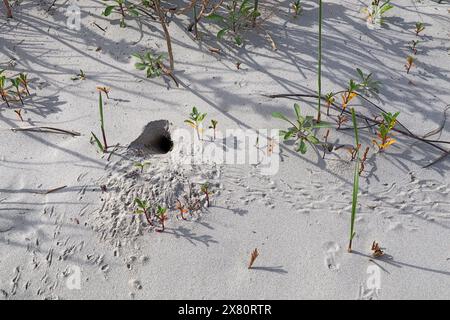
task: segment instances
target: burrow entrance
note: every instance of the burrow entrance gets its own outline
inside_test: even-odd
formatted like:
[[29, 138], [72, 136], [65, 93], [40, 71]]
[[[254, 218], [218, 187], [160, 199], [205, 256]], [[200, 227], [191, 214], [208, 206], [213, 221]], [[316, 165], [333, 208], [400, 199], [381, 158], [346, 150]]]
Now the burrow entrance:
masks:
[[169, 121], [165, 120], [155, 120], [157, 121], [152, 121], [147, 124], [137, 139], [130, 143], [129, 148], [146, 152], [152, 154], [166, 154], [172, 151], [174, 143], [173, 143], [169, 129]]

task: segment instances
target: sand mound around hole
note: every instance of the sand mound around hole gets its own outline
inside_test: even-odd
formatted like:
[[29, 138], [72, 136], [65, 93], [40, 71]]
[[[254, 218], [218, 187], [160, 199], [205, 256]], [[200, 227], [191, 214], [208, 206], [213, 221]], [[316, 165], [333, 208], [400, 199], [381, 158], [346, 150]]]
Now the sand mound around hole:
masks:
[[168, 150], [166, 142], [161, 143], [162, 139], [170, 139], [167, 121], [160, 121], [150, 122], [139, 137], [131, 143], [129, 148], [121, 155], [120, 159], [107, 166], [105, 175], [98, 184], [104, 186], [101, 196], [101, 207], [91, 215], [89, 223], [92, 228], [99, 233], [102, 240], [114, 242], [117, 246], [123, 245], [153, 230], [159, 225], [156, 217], [154, 226], [150, 226], [144, 215], [136, 213], [135, 199], [139, 198], [148, 202], [153, 210], [159, 205], [168, 208], [169, 224], [171, 220], [177, 220], [176, 204], [178, 199], [184, 204], [190, 201], [200, 204], [198, 209], [186, 215], [188, 219], [197, 219], [206, 201], [200, 191], [201, 184], [207, 182], [213, 186], [218, 186], [221, 175], [221, 168], [215, 165], [182, 165], [173, 162], [169, 154], [161, 151]]

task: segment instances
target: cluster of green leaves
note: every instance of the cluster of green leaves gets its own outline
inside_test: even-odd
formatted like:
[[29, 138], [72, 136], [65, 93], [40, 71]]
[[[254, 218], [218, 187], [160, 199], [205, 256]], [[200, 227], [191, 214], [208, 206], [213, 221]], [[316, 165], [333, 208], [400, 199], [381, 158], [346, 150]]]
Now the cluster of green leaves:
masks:
[[319, 122], [316, 121], [313, 116], [302, 116], [301, 113], [300, 107], [298, 104], [294, 104], [294, 108], [296, 116], [296, 119], [294, 123], [281, 113], [279, 112], [273, 112], [272, 115], [274, 117], [286, 121], [293, 126], [285, 130], [280, 131], [280, 135], [282, 136], [284, 140], [295, 139], [297, 144], [296, 151], [305, 154], [307, 151], [307, 143], [314, 147], [320, 145], [323, 147], [329, 148], [329, 145], [319, 140], [314, 133], [316, 129], [325, 128], [331, 127], [331, 124], [323, 121]]
[[166, 55], [164, 54], [155, 55], [150, 52], [146, 52], [148, 53], [142, 54], [136, 53], [132, 55], [140, 61], [135, 63], [135, 68], [139, 70], [146, 70], [146, 74], [147, 78], [153, 78], [161, 76], [164, 72], [163, 71], [163, 62], [166, 58]]
[[[0, 70], [0, 95], [3, 101], [10, 107], [8, 98], [11, 96], [16, 96], [20, 101], [23, 106], [24, 104], [22, 97], [23, 94], [30, 95], [30, 93], [28, 85], [29, 83], [27, 74], [21, 73], [16, 77], [12, 78], [7, 78], [4, 74], [5, 70]], [[7, 82], [9, 80], [11, 86], [9, 87], [7, 86]], [[9, 89], [14, 89], [13, 92]]]
[[[128, 15], [132, 17], [138, 17], [139, 15], [136, 5], [126, 0], [108, 0], [110, 1], [105, 0], [105, 5], [106, 7], [102, 13], [102, 15], [107, 17], [111, 15], [114, 11], [118, 12], [121, 16], [120, 25], [120, 27], [124, 28], [127, 26], [125, 22], [125, 19]], [[144, 6], [146, 1], [144, 1], [143, 0]]]
[[297, 0], [293, 1], [291, 5], [294, 12], [294, 17], [296, 17], [301, 13], [303, 9], [301, 4], [301, 0]]
[[382, 113], [383, 121], [379, 124], [378, 129], [378, 133], [377, 135], [380, 141], [380, 142], [373, 140], [373, 141], [378, 147], [380, 151], [385, 149], [397, 141], [391, 137], [390, 133], [395, 126], [396, 122], [397, 122], [397, 118], [400, 113], [398, 112], [393, 113], [389, 112], [386, 113]]
[[359, 77], [360, 82], [356, 84], [356, 88], [354, 88], [355, 90], [365, 95], [369, 96], [374, 95], [378, 95], [379, 91], [380, 81], [374, 80], [372, 76], [372, 73], [366, 74], [360, 69], [358, 67], [356, 70]]
[[424, 23], [420, 22], [416, 22], [415, 27], [415, 32], [416, 36], [419, 36], [420, 33], [425, 30], [425, 26]]
[[[153, 225], [152, 221], [152, 207], [148, 201], [137, 197], [134, 200], [134, 202], [137, 207], [137, 208], [134, 212], [134, 213], [139, 214], [143, 214], [145, 217], [147, 221], [151, 227]], [[167, 219], [167, 208], [160, 205], [156, 205], [156, 210], [153, 210], [154, 211], [154, 215], [159, 221], [161, 225], [161, 229], [156, 231], [161, 232], [165, 231], [165, 222]]]
[[217, 12], [211, 14], [205, 17], [209, 20], [219, 23], [223, 26], [217, 34], [217, 39], [222, 39], [226, 35], [231, 33], [236, 44], [239, 46], [243, 44], [243, 39], [240, 33], [242, 29], [250, 25], [260, 14], [257, 8], [257, 0], [253, 3], [249, 0], [233, 0], [225, 6], [226, 12], [222, 14]]
[[369, 18], [371, 19], [372, 23], [375, 23], [377, 20], [381, 26], [382, 25], [384, 24], [384, 16], [386, 12], [394, 8], [394, 6], [390, 4], [390, 0], [385, 1], [383, 2], [380, 0], [376, 0], [371, 3], [371, 4], [368, 9]]
[[200, 135], [201, 127], [200, 129], [201, 124], [206, 117], [207, 115], [207, 113], [203, 113], [199, 112], [197, 108], [194, 106], [190, 114], [190, 117], [184, 121], [186, 123], [195, 129], [197, 133], [199, 139], [200, 141]]

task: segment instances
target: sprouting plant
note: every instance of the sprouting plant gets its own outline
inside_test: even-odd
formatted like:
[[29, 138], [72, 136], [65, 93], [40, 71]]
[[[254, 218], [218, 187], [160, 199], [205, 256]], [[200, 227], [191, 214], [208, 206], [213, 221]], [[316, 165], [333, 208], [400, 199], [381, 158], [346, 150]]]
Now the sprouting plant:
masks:
[[301, 0], [297, 0], [293, 1], [291, 5], [294, 13], [294, 17], [296, 17], [301, 13], [303, 9], [301, 5]]
[[[354, 227], [355, 225], [358, 196], [359, 184], [359, 161], [355, 161], [355, 164], [353, 180], [352, 203], [351, 216], [350, 232], [348, 252], [352, 252], [352, 241], [355, 235]], [[360, 146], [358, 134], [358, 129], [357, 125], [356, 116], [354, 109], [352, 107], [351, 111], [352, 115], [352, 120], [354, 128], [355, 140], [355, 147], [358, 151], [356, 156], [359, 160], [359, 146]]]
[[358, 146], [349, 148], [347, 149], [349, 152], [351, 156], [351, 161], [354, 161], [356, 158], [359, 152], [360, 146], [359, 144]]
[[421, 42], [418, 40], [413, 40], [410, 42], [410, 46], [409, 46], [415, 56], [417, 53], [417, 45]]
[[215, 141], [216, 139], [216, 130], [218, 122], [217, 120], [213, 120], [212, 118], [211, 123], [212, 124], [208, 127], [211, 129], [213, 129], [213, 137]]
[[188, 209], [185, 208], [185, 204], [184, 206], [180, 200], [177, 200], [176, 202], [175, 209], [178, 210], [180, 215], [183, 220], [187, 220], [186, 219], [184, 215], [186, 213], [188, 213]]
[[390, 4], [390, 0], [388, 0], [382, 3], [381, 0], [374, 0], [369, 7], [365, 10], [367, 14], [367, 22], [372, 25], [377, 25], [382, 26], [384, 23], [384, 16], [387, 11], [391, 10], [394, 6]]
[[347, 122], [348, 120], [347, 116], [346, 116], [342, 114], [340, 115], [338, 115], [338, 123], [337, 121], [338, 126], [337, 129], [339, 130], [343, 124]]
[[147, 78], [153, 78], [161, 76], [164, 72], [163, 62], [165, 58], [164, 54], [155, 55], [150, 52], [146, 52], [148, 53], [142, 54], [136, 53], [132, 55], [140, 61], [135, 63], [135, 68], [139, 70], [146, 70], [146, 74]]
[[365, 163], [367, 160], [367, 158], [368, 152], [370, 148], [368, 147], [366, 147], [365, 151], [362, 158], [361, 157], [360, 164], [359, 175], [363, 174], [362, 173], [365, 169]]
[[408, 75], [410, 71], [410, 69], [411, 69], [415, 62], [415, 58], [411, 56], [407, 56], [406, 61], [405, 68]]
[[21, 114], [22, 110], [23, 109], [16, 109], [18, 110], [14, 110], [14, 111], [17, 115], [19, 119], [23, 122], [24, 120]]
[[97, 86], [96, 88], [99, 92], [103, 92], [109, 100], [109, 96], [110, 88], [105, 86]]
[[256, 259], [259, 255], [259, 253], [256, 247], [251, 253], [250, 260], [248, 265], [248, 269], [251, 269]]
[[75, 81], [78, 80], [84, 80], [86, 79], [86, 75], [83, 70], [80, 69], [80, 72], [75, 76], [71, 77], [71, 80]]
[[168, 209], [159, 205], [157, 207], [156, 216], [158, 219], [161, 225], [161, 229], [155, 231], [160, 232], [164, 232], [165, 228], [165, 221], [168, 219], [166, 214], [167, 210]]
[[128, 14], [135, 17], [139, 16], [139, 12], [136, 10], [136, 6], [134, 4], [130, 4], [129, 1], [125, 0], [111, 0], [112, 4], [111, 5], [105, 4], [106, 6], [105, 10], [102, 13], [103, 16], [109, 16], [114, 11], [116, 11], [121, 14], [120, 27], [125, 28], [126, 26], [125, 19], [127, 15]]
[[200, 140], [200, 132], [202, 131], [201, 126], [202, 122], [205, 118], [207, 115], [207, 113], [200, 113], [196, 107], [194, 106], [191, 113], [190, 114], [190, 118], [183, 121], [195, 129], [197, 134], [198, 139]]
[[210, 184], [206, 182], [207, 183], [202, 184], [201, 187], [201, 191], [205, 196], [206, 200], [206, 204], [208, 208], [210, 205], [210, 193], [211, 195], [210, 188]]
[[19, 86], [20, 88], [20, 78], [16, 78], [14, 79], [10, 79], [10, 81], [12, 85], [16, 90], [16, 93], [21, 102], [22, 105], [24, 105], [24, 104], [20, 91]]
[[142, 162], [137, 162], [133, 165], [136, 167], [140, 169], [141, 173], [144, 171], [145, 167], [149, 166], [150, 165], [150, 161], [144, 161]]
[[151, 216], [150, 207], [149, 203], [147, 201], [137, 197], [134, 200], [134, 202], [137, 207], [137, 208], [135, 211], [136, 214], [143, 214], [145, 217], [149, 225], [152, 226], [153, 224], [151, 220]]
[[29, 96], [30, 94], [30, 92], [28, 86], [29, 81], [28, 80], [27, 74], [21, 73], [19, 75], [19, 79], [20, 83], [23, 87], [27, 93]]
[[373, 241], [371, 249], [372, 251], [372, 255], [374, 258], [378, 258], [384, 255], [384, 253], [380, 246], [378, 245], [380, 244], [375, 241]]
[[351, 79], [349, 82], [347, 90], [341, 95], [342, 99], [342, 106], [341, 115], [343, 114], [347, 107], [349, 103], [353, 98], [357, 96], [357, 94], [356, 92], [359, 88], [359, 84], [358, 84], [353, 80]]
[[356, 70], [358, 75], [360, 79], [360, 81], [357, 85], [357, 91], [362, 93], [370, 97], [370, 96], [379, 94], [379, 88], [380, 82], [372, 79], [372, 73], [366, 74], [360, 69], [358, 67]]
[[102, 135], [103, 143], [102, 145], [102, 143], [92, 131], [91, 133], [92, 137], [95, 142], [99, 148], [103, 153], [106, 153], [108, 148], [106, 137], [104, 122], [103, 103], [102, 94], [100, 90], [99, 95], [99, 105], [100, 125]]
[[4, 71], [0, 72], [0, 90], [0, 94], [3, 100], [8, 105], [6, 106], [10, 107], [8, 100], [8, 92], [6, 88], [6, 76], [2, 75], [1, 74]]
[[424, 23], [420, 22], [416, 22], [415, 27], [415, 32], [416, 36], [419, 36], [420, 33], [425, 30], [425, 26]]
[[335, 101], [335, 94], [332, 92], [330, 92], [325, 95], [326, 106], [327, 108], [327, 116], [329, 116], [329, 111], [331, 106]]
[[227, 11], [225, 15], [222, 15], [216, 12], [215, 12], [205, 17], [208, 19], [220, 23], [225, 26], [217, 33], [217, 38], [221, 39], [227, 34], [232, 33], [235, 43], [239, 46], [243, 44], [243, 40], [240, 34], [239, 35], [240, 30], [247, 26], [249, 23], [249, 21], [254, 21], [260, 14], [258, 10], [252, 4], [250, 0], [233, 0], [226, 4], [225, 5]]
[[292, 138], [296, 139], [297, 145], [296, 151], [305, 154], [307, 151], [307, 143], [314, 147], [318, 145], [327, 146], [327, 144], [320, 141], [315, 135], [313, 130], [317, 129], [330, 127], [330, 124], [322, 121], [320, 123], [315, 120], [313, 116], [302, 116], [301, 113], [299, 104], [294, 104], [294, 108], [296, 115], [297, 119], [293, 122], [286, 117], [280, 112], [273, 112], [272, 115], [274, 117], [285, 121], [291, 124], [293, 126], [285, 130], [279, 132], [283, 137], [284, 140], [288, 140]]
[[382, 113], [383, 120], [378, 127], [378, 131], [377, 135], [380, 141], [380, 142], [374, 139], [372, 143], [376, 144], [379, 149], [379, 151], [383, 151], [391, 145], [397, 141], [391, 137], [390, 133], [395, 126], [399, 112], [393, 114], [389, 112], [387, 113]]

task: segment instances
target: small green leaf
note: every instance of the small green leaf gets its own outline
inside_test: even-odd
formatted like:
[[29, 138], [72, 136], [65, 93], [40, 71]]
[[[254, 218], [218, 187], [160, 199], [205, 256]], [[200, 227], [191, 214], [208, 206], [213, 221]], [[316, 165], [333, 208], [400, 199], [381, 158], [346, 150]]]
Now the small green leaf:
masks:
[[220, 39], [222, 39], [224, 36], [229, 30], [228, 28], [225, 28], [221, 30], [217, 33], [217, 38]]
[[112, 12], [116, 6], [117, 5], [109, 5], [111, 6], [107, 6], [103, 12], [102, 15], [105, 16], [109, 16]]

